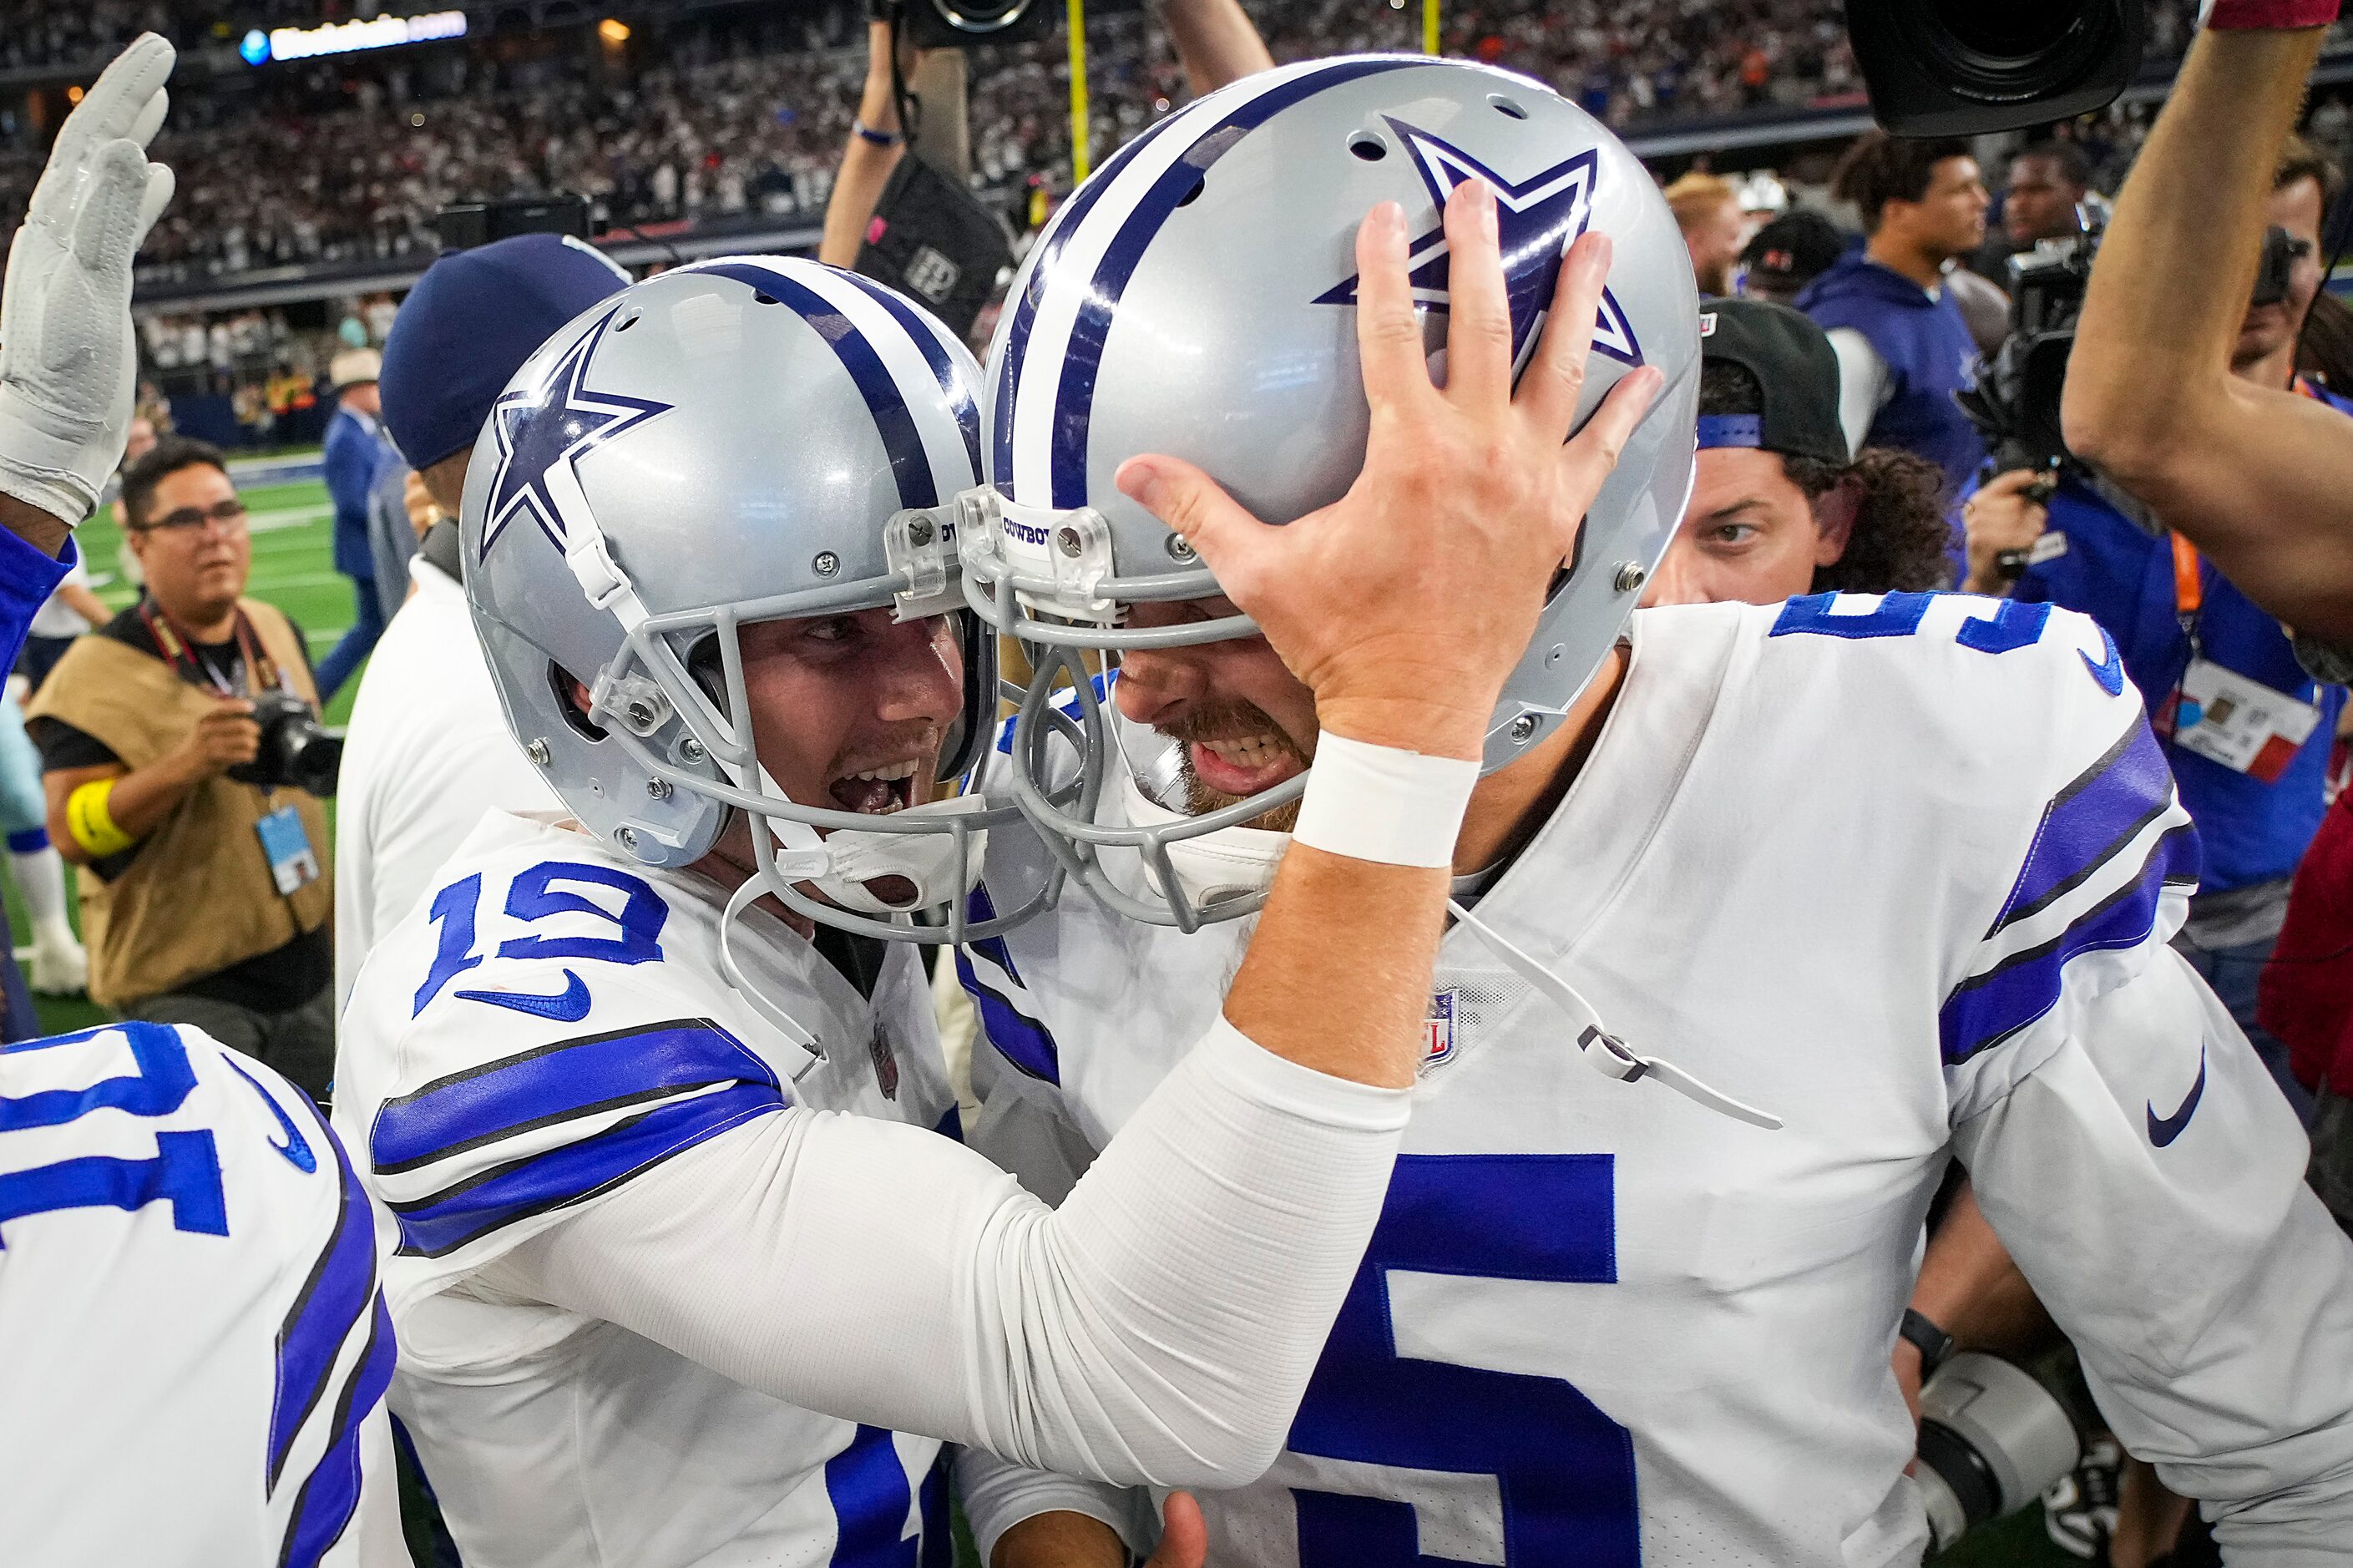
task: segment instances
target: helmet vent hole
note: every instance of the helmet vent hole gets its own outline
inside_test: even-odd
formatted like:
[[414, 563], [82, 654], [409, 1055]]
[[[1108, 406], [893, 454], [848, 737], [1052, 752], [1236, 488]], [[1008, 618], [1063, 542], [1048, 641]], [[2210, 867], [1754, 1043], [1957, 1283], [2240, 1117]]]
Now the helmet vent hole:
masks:
[[1500, 94], [1489, 96], [1488, 102], [1499, 112], [1515, 121], [1525, 121], [1528, 117], [1526, 111], [1516, 100]]
[[775, 297], [765, 292], [755, 291], [754, 295], [754, 303], [770, 307], [776, 304], [780, 301]]
[[1349, 152], [1359, 160], [1369, 163], [1380, 161], [1388, 155], [1388, 147], [1380, 137], [1368, 132], [1359, 131], [1350, 137], [1347, 144]]
[[1205, 188], [1206, 174], [1198, 175], [1192, 184], [1179, 199], [1176, 205], [1181, 207], [1190, 205], [1199, 197]]
[[626, 331], [637, 324], [641, 315], [641, 310], [632, 310], [624, 314], [615, 324], [613, 329], [616, 332]]

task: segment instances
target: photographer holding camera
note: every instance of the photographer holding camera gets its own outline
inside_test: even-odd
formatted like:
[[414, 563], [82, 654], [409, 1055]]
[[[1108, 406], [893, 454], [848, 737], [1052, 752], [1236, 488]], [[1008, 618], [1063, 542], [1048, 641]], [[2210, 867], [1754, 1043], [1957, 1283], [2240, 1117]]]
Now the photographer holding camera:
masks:
[[301, 631], [277, 608], [242, 596], [251, 563], [247, 512], [215, 447], [169, 437], [124, 472], [125, 533], [146, 577], [143, 598], [95, 634], [78, 640], [52, 671], [28, 714], [28, 730], [42, 753], [49, 830], [63, 857], [78, 865], [92, 999], [127, 1016], [195, 1025], [322, 1098], [332, 1073], [333, 1041], [326, 822], [318, 796], [333, 793], [342, 744], [318, 727], [314, 680]]
[[[2324, 815], [2324, 780], [2345, 690], [2312, 680], [2281, 626], [2161, 512], [2057, 442], [2062, 373], [2069, 399], [2085, 346], [2065, 354], [2075, 289], [2107, 263], [2062, 243], [2020, 270], [2020, 333], [1986, 377], [2001, 460], [2019, 464], [1966, 501], [1969, 590], [2053, 603], [2091, 615], [2111, 636], [2145, 700], [2205, 850], [2201, 883], [2178, 945], [2226, 1004], [2301, 1114], [2310, 1115], [2310, 1095], [2289, 1073], [2285, 1047], [2255, 1023], [2255, 984], [2284, 921], [2291, 879]], [[2268, 180], [2266, 239], [2228, 360], [2231, 375], [2248, 388], [2294, 387], [2298, 402], [2348, 406], [2294, 375], [2298, 333], [2322, 280], [2317, 236], [2337, 177], [2327, 159], [2291, 137]]]

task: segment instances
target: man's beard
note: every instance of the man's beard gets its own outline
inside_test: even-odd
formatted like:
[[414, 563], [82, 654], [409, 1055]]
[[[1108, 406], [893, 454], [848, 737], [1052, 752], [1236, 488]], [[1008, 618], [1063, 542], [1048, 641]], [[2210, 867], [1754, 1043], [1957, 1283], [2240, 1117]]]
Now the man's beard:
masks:
[[[1310, 759], [1282, 728], [1256, 705], [1238, 700], [1200, 703], [1175, 719], [1155, 727], [1159, 733], [1180, 743], [1179, 768], [1186, 794], [1185, 811], [1195, 817], [1237, 804], [1240, 798], [1210, 787], [1198, 777], [1191, 762], [1190, 742], [1259, 735], [1271, 736], [1278, 748], [1305, 766]], [[1294, 798], [1246, 823], [1251, 828], [1287, 833], [1295, 826], [1300, 803]]]

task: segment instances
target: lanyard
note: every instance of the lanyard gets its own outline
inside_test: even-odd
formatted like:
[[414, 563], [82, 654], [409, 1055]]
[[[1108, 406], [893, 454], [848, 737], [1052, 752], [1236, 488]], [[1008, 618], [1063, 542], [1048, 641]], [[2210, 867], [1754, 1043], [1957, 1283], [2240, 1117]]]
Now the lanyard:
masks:
[[2186, 630], [2193, 626], [2202, 606], [2203, 589], [2200, 556], [2194, 545], [2178, 532], [2168, 531], [2173, 564], [2176, 615], [2182, 619]]
[[[175, 620], [151, 599], [142, 599], [138, 610], [152, 637], [172, 663], [201, 677], [224, 697], [236, 697], [243, 694], [197, 652], [198, 644]], [[234, 629], [241, 661], [242, 685], [248, 688], [258, 676], [269, 686], [276, 686], [275, 672], [256, 647], [248, 622], [241, 609], [237, 613]]]

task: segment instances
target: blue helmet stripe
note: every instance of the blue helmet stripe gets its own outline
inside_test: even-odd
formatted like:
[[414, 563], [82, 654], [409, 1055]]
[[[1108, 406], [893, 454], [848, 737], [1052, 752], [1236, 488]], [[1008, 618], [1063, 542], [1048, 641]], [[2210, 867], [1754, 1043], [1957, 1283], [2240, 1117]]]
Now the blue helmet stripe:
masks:
[[1041, 243], [1042, 254], [1026, 274], [1020, 297], [1012, 302], [1012, 316], [1000, 373], [993, 378], [995, 406], [993, 414], [994, 482], [1010, 497], [1015, 406], [1040, 294], [1059, 256], [1081, 228], [1088, 213], [1142, 149], [1183, 118], [1181, 111], [1145, 132], [1119, 151], [1069, 199]]
[[834, 304], [785, 271], [750, 263], [723, 262], [694, 268], [740, 281], [793, 309], [828, 343], [858, 388], [875, 423], [894, 475], [902, 508], [929, 508], [939, 503], [928, 453], [901, 389], [871, 342]]
[[975, 476], [980, 473], [980, 419], [971, 388], [956, 374], [954, 360], [941, 341], [938, 330], [923, 320], [911, 304], [895, 292], [857, 274], [843, 273], [841, 278], [872, 299], [887, 311], [917, 346], [944, 395], [950, 399]]
[[1374, 75], [1429, 63], [1418, 58], [1377, 58], [1342, 61], [1296, 76], [1241, 103], [1199, 134], [1186, 153], [1162, 173], [1131, 209], [1104, 255], [1078, 309], [1053, 405], [1050, 467], [1051, 505], [1068, 509], [1086, 504], [1087, 445], [1092, 398], [1113, 311], [1150, 243], [1208, 170], [1250, 132], [1281, 111], [1325, 89]]

